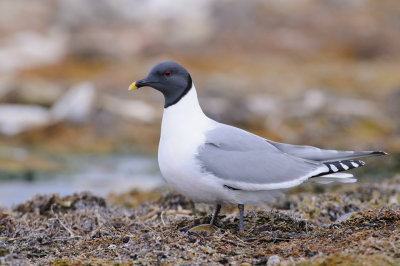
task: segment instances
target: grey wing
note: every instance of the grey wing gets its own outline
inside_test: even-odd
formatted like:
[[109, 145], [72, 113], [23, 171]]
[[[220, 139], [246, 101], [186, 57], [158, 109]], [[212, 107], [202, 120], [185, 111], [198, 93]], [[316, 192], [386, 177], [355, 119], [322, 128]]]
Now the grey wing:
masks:
[[220, 126], [206, 133], [206, 143], [199, 148], [197, 157], [202, 167], [205, 171], [213, 174], [222, 180], [225, 186], [235, 189], [248, 190], [265, 190], [285, 188], [297, 185], [305, 181], [311, 177], [329, 171], [326, 166], [319, 162], [315, 162], [292, 156], [281, 151], [266, 141], [262, 138], [240, 129], [222, 124]]
[[350, 151], [330, 150], [320, 149], [316, 147], [308, 146], [294, 145], [282, 143], [274, 142], [269, 140], [265, 140], [283, 152], [300, 158], [317, 161], [324, 162], [328, 162], [346, 160], [374, 156], [386, 155], [386, 153], [381, 151]]

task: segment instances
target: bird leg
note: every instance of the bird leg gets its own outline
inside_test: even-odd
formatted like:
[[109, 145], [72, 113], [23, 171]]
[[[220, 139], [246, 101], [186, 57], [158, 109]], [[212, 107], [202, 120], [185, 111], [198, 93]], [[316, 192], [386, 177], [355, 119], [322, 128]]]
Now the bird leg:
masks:
[[243, 220], [244, 214], [244, 204], [238, 204], [239, 214], [239, 232], [244, 232]]
[[212, 216], [210, 223], [210, 225], [213, 225], [219, 213], [221, 208], [221, 204], [217, 204], [213, 213]]

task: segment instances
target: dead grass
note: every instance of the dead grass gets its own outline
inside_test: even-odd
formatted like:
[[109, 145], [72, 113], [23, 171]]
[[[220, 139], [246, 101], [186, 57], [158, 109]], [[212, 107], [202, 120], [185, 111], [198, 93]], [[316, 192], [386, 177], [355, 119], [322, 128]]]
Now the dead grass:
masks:
[[[261, 265], [266, 263], [271, 255], [279, 255], [282, 264], [314, 265], [331, 265], [335, 264], [394, 265], [400, 263], [400, 218], [398, 178], [378, 183], [364, 183], [353, 186], [334, 187], [323, 193], [306, 190], [294, 193], [289, 192], [287, 196], [278, 202], [272, 210], [266, 210], [266, 205], [248, 208], [245, 219], [245, 233], [239, 233], [237, 229], [237, 213], [235, 208], [224, 208], [217, 223], [217, 232], [187, 232], [192, 227], [210, 221], [210, 206], [198, 205], [179, 195], [171, 192], [161, 193], [157, 200], [140, 202], [154, 196], [153, 193], [147, 196], [139, 193], [131, 193], [134, 204], [116, 199], [115, 195], [108, 201], [88, 193], [82, 193], [64, 197], [53, 195], [38, 195], [28, 201], [10, 209], [0, 209], [0, 263], [19, 264], [33, 264], [49, 263], [54, 265], [109, 264], [217, 264], [248, 263], [254, 265]], [[129, 207], [113, 205], [112, 201]], [[346, 212], [348, 217], [342, 218]]]

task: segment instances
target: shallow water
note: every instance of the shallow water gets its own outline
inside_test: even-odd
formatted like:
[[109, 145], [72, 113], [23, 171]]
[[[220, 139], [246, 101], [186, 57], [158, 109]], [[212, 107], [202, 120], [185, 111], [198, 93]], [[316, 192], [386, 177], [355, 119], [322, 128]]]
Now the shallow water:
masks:
[[0, 181], [0, 205], [7, 206], [20, 203], [30, 198], [36, 193], [47, 194], [59, 193], [61, 197], [75, 192], [88, 191], [100, 196], [107, 196], [110, 192], [121, 193], [134, 189], [142, 191], [147, 191], [165, 185], [158, 168], [157, 159], [153, 157], [147, 157], [139, 155], [130, 156], [124, 155], [114, 155], [112, 156], [78, 156], [72, 157], [67, 160], [68, 169], [60, 173], [47, 173], [37, 174], [38, 177], [31, 181], [27, 180], [4, 180]]

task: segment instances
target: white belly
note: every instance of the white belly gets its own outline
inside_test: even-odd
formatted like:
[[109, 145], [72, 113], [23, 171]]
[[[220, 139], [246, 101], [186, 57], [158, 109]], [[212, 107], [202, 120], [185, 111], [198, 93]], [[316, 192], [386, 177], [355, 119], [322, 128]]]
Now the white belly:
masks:
[[185, 145], [185, 139], [167, 139], [161, 138], [158, 155], [159, 166], [162, 174], [170, 186], [171, 186], [180, 193], [196, 201], [207, 202], [216, 202], [216, 195], [211, 195], [214, 189], [210, 182], [213, 182], [205, 174], [200, 171], [200, 167], [196, 162], [195, 153], [197, 148], [192, 145]]
[[158, 161], [161, 172], [167, 183], [180, 193], [196, 201], [207, 202], [214, 202], [218, 201], [219, 189], [220, 185], [215, 184], [216, 180], [203, 172], [201, 170], [196, 158], [198, 147], [205, 143], [205, 133], [216, 125], [216, 122], [205, 116], [197, 102], [197, 96], [193, 87], [192, 90], [176, 104], [171, 106], [164, 110], [158, 154]]

